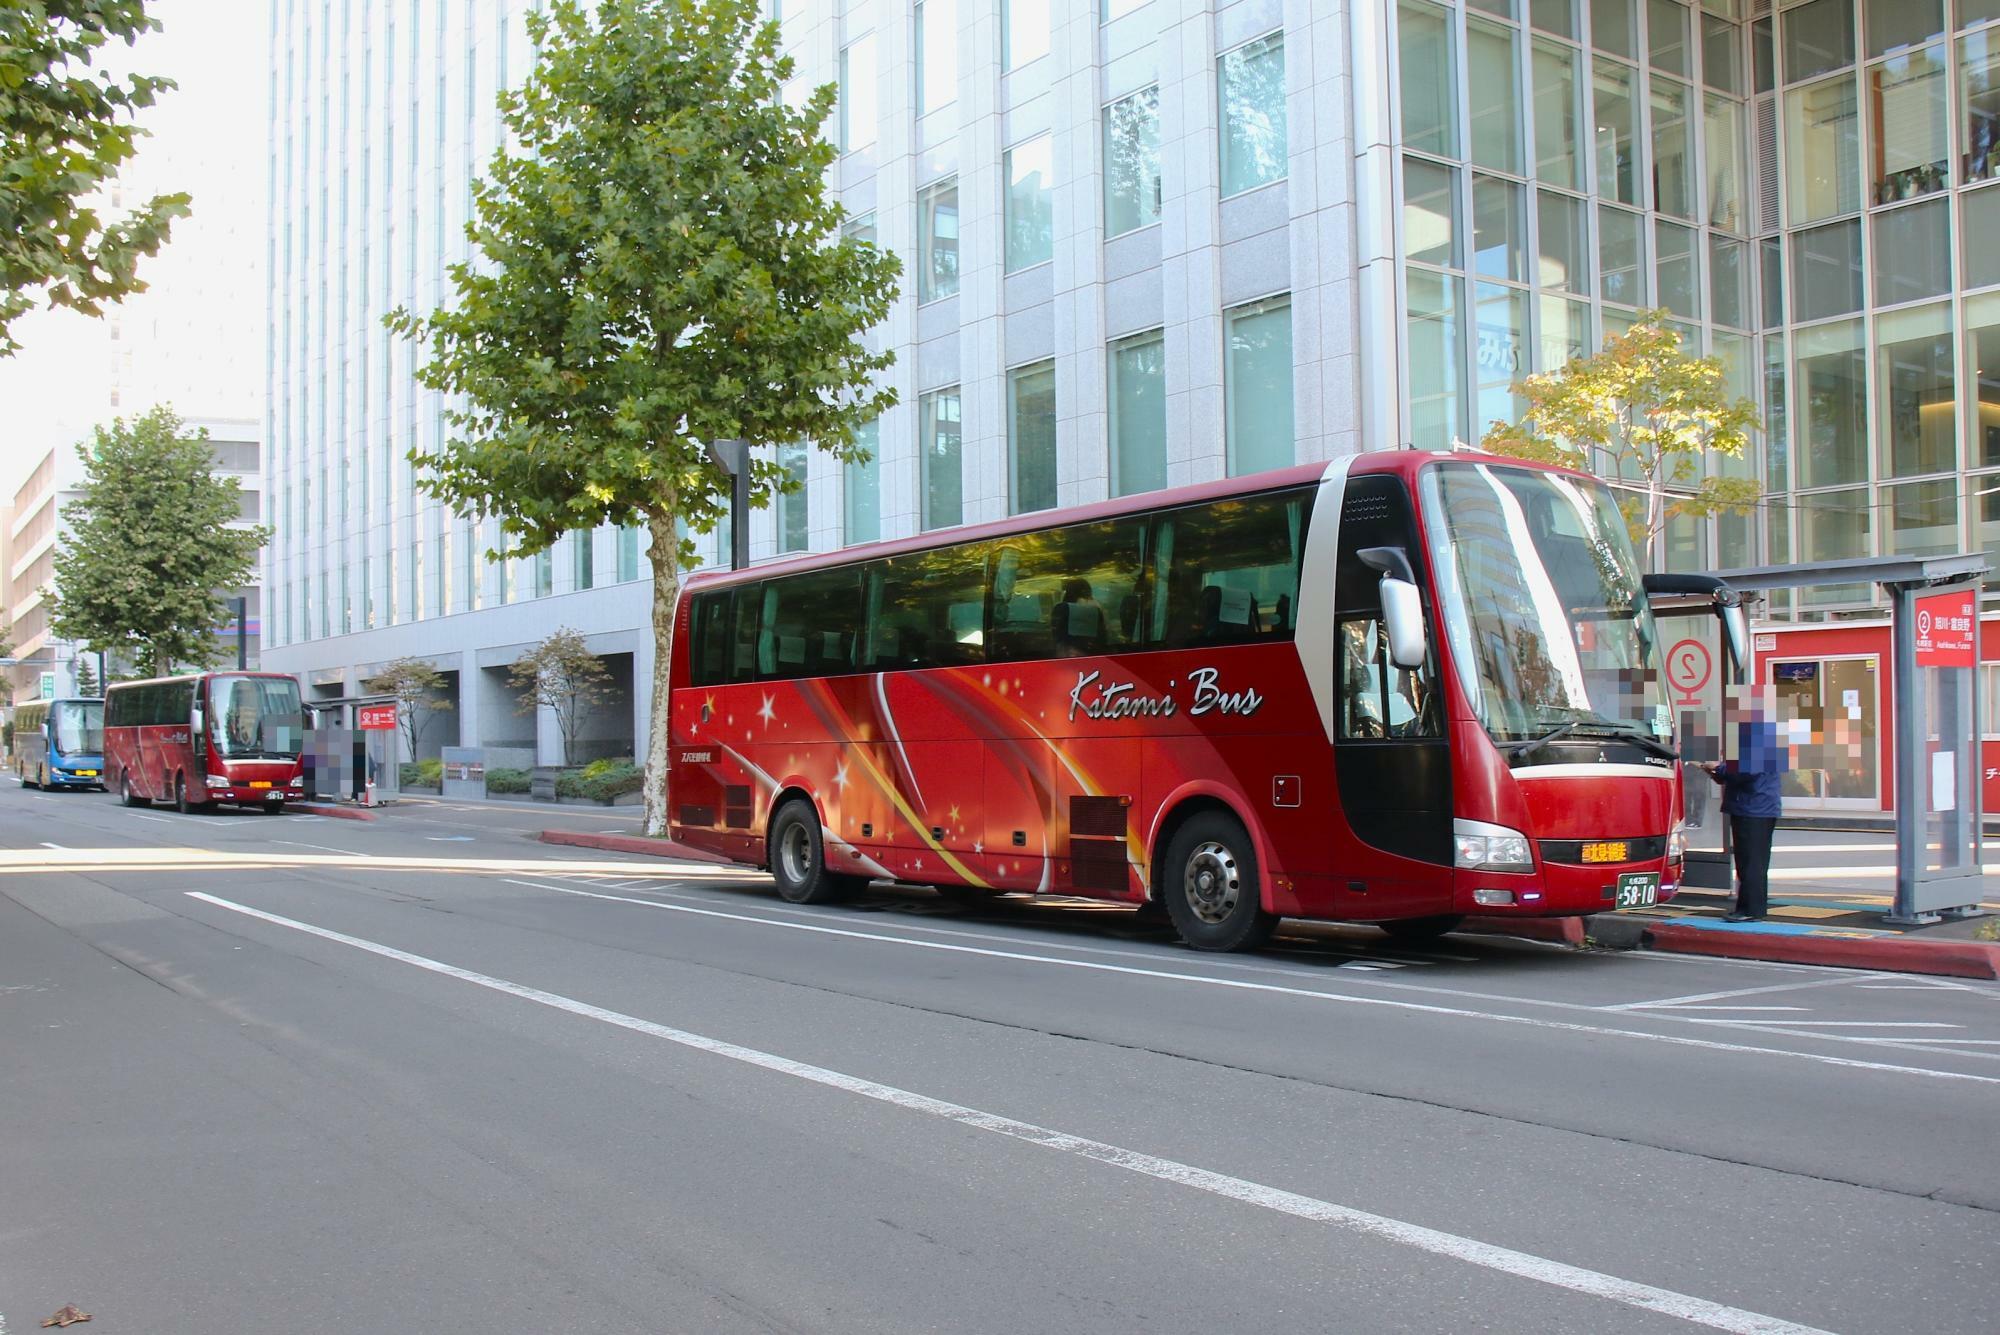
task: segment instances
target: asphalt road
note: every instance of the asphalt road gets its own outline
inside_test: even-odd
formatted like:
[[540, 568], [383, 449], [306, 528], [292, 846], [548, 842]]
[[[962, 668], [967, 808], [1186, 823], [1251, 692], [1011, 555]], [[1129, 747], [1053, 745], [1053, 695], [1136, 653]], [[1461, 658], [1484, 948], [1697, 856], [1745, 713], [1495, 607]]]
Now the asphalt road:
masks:
[[0, 803], [0, 1325], [18, 1335], [67, 1302], [94, 1313], [92, 1332], [998, 1331], [1991, 1331], [2000, 1244], [2000, 985], [1588, 951], [1465, 935], [1412, 951], [1364, 929], [1298, 928], [1255, 958], [1197, 957], [1117, 908], [1008, 901], [967, 913], [913, 889], [826, 911], [784, 906], [759, 875], [536, 846], [534, 809], [411, 805], [379, 821], [126, 811], [102, 795], [36, 795], [7, 782]]

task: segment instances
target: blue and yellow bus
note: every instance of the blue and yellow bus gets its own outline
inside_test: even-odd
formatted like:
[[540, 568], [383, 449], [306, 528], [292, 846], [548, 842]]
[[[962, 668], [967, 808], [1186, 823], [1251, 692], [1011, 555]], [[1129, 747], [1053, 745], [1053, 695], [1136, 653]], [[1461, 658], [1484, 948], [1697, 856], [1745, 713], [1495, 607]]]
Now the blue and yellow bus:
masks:
[[12, 762], [22, 786], [45, 789], [92, 788], [103, 790], [103, 701], [95, 699], [38, 700], [16, 708]]

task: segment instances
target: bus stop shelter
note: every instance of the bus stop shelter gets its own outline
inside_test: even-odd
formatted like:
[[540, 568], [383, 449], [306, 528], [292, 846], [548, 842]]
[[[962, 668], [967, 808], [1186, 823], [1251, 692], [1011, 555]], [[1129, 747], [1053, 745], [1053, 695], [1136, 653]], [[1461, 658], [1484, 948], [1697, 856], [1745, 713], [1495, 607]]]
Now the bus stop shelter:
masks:
[[390, 695], [366, 695], [304, 702], [309, 717], [304, 756], [305, 793], [309, 800], [348, 800], [368, 807], [392, 801], [400, 790], [400, 754], [396, 700]]
[[[1894, 899], [1888, 922], [1918, 924], [1978, 914], [1983, 892], [1979, 693], [1978, 686], [1980, 589], [1989, 568], [1985, 555], [1966, 554], [1944, 557], [1882, 557], [1718, 571], [1715, 575], [1738, 594], [1872, 582], [1883, 590], [1890, 604], [1890, 697], [1887, 724], [1893, 731], [1893, 804], [1897, 854]], [[1681, 709], [1696, 706], [1720, 728], [1717, 710], [1725, 675], [1712, 670], [1722, 659], [1690, 634], [1667, 646], [1667, 681]], [[1755, 652], [1741, 667], [1754, 673]]]

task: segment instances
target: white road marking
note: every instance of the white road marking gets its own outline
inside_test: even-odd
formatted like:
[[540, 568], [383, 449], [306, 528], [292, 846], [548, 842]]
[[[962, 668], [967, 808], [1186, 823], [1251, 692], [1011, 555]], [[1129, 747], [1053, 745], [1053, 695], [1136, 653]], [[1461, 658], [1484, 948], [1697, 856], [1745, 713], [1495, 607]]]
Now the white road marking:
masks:
[[[1585, 1034], [1763, 1056], [1775, 1056], [1852, 1069], [2000, 1085], [2000, 1077], [1874, 1062], [1821, 1054], [1452, 1007], [1283, 986], [1275, 984], [1081, 960], [939, 942], [741, 914], [503, 877], [504, 882], [558, 893], [711, 918], [915, 948], [1305, 998], [1318, 1001], [1387, 1008]], [[1687, 1023], [1727, 1023], [1720, 1021], [1697, 1021], [1689, 1016]], [[1803, 1035], [1817, 1039], [1837, 1036]]]
[[135, 813], [136, 819], [158, 823], [173, 823], [170, 819], [161, 816]]
[[1308, 1221], [1327, 1224], [1472, 1265], [1719, 1330], [1752, 1335], [1827, 1335], [1815, 1328], [1449, 1233], [995, 1114], [647, 1020], [197, 892], [188, 896], [233, 912], [557, 1010], [801, 1080]]
[[270, 840], [271, 843], [304, 848], [346, 856], [365, 856], [356, 853], [352, 850], [303, 842], [284, 840]]
[[1847, 984], [1859, 981], [1891, 978], [1895, 975], [1877, 972], [1866, 972], [1831, 978], [1821, 978], [1747, 988], [1691, 994], [1663, 999], [1625, 1003], [1603, 1007], [1606, 1011], [1628, 1011], [1685, 1007], [1693, 1003], [1725, 1001], [1734, 998]]
[[1690, 1019], [1689, 1023], [1734, 1026], [1782, 1025], [1791, 1028], [1816, 1027], [1855, 1028], [1928, 1028], [1961, 1029], [1962, 1025], [1939, 1022], [1862, 1021], [1854, 1020], [1798, 1020], [1786, 1019], [1762, 1020], [1753, 1018], [1731, 1019], [1697, 1019]]
[[1710, 1004], [1680, 1004], [1666, 1007], [1660, 1002], [1653, 1005], [1677, 1011], [1768, 1012], [1809, 1012], [1811, 1008], [1792, 1006], [1773, 1006]]
[[62, 851], [73, 851], [62, 845], [50, 842], [44, 842], [39, 845], [47, 849]]

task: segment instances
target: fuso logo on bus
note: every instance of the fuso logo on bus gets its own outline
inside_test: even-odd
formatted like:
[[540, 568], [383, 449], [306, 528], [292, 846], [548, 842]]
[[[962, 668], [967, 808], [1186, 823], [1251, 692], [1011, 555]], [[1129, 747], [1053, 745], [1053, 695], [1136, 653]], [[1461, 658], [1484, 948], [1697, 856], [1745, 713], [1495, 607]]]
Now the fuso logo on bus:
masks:
[[683, 751], [680, 758], [682, 764], [708, 764], [714, 762], [714, 752], [705, 750], [699, 751]]
[[[1079, 672], [1077, 683], [1070, 692], [1069, 719], [1073, 721], [1080, 714], [1092, 719], [1109, 720], [1143, 717], [1170, 717], [1180, 712], [1180, 704], [1171, 693], [1157, 694], [1140, 691], [1134, 682], [1106, 681], [1100, 671]], [[1189, 673], [1190, 696], [1186, 712], [1192, 717], [1212, 713], [1248, 716], [1254, 714], [1265, 701], [1253, 687], [1231, 692], [1218, 685], [1219, 671], [1204, 666]]]

